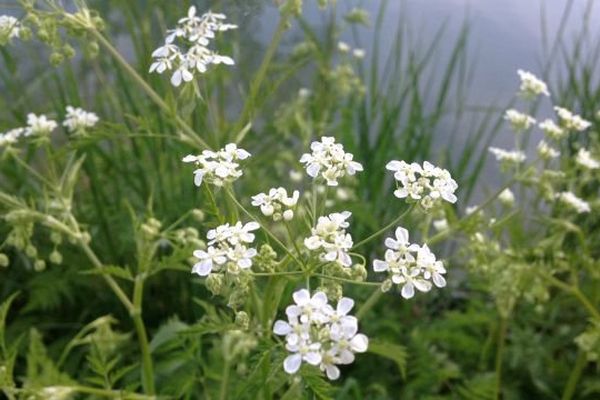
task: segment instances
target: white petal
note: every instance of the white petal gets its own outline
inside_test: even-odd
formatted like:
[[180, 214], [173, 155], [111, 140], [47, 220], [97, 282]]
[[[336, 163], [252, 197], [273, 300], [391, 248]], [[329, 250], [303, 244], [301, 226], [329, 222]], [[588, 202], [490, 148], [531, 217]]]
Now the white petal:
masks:
[[317, 365], [321, 362], [322, 358], [319, 352], [309, 352], [304, 356], [304, 360], [310, 364], [313, 365]]
[[305, 289], [301, 289], [293, 293], [293, 298], [296, 304], [301, 305], [307, 304], [310, 300], [310, 295], [309, 291]]
[[434, 273], [432, 277], [433, 279], [434, 284], [438, 287], [441, 288], [446, 286], [446, 282], [445, 278], [441, 275], [437, 273]]
[[408, 282], [402, 287], [401, 294], [405, 299], [409, 299], [413, 297], [414, 295], [414, 287], [412, 283]]
[[325, 366], [325, 368], [328, 379], [332, 380], [336, 380], [339, 378], [340, 374], [340, 370], [334, 365], [329, 364]]
[[292, 329], [290, 325], [286, 322], [282, 320], [277, 320], [279, 321], [276, 321], [273, 328], [273, 332], [277, 335], [282, 335], [280, 336], [286, 335], [292, 331]]
[[212, 269], [212, 261], [210, 260], [204, 260], [195, 264], [193, 267], [192, 272], [199, 275], [200, 276], [207, 276], [211, 273]]
[[301, 355], [299, 354], [295, 354], [288, 356], [284, 361], [283, 366], [284, 364], [284, 370], [289, 374], [293, 374], [298, 371], [301, 365], [302, 359]]
[[380, 272], [387, 271], [388, 269], [388, 265], [385, 261], [379, 260], [377, 260], [377, 259], [373, 261], [373, 270], [376, 272]]
[[366, 335], [362, 334], [358, 334], [350, 341], [350, 345], [353, 351], [361, 353], [366, 351], [368, 347], [368, 339]]
[[342, 297], [339, 301], [337, 305], [337, 310], [338, 314], [342, 315], [346, 315], [353, 307], [354, 306], [354, 302], [351, 298]]

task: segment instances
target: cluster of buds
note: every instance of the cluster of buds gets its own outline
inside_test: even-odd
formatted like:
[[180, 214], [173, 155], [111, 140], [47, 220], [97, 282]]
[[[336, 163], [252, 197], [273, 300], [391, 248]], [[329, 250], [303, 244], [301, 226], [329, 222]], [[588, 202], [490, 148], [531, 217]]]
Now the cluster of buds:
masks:
[[188, 155], [184, 157], [182, 161], [188, 163], [193, 163], [198, 167], [194, 172], [194, 182], [196, 186], [200, 186], [203, 181], [218, 186], [222, 186], [228, 183], [231, 183], [243, 175], [242, 171], [240, 170], [238, 161], [246, 159], [251, 156], [247, 151], [237, 147], [233, 142], [218, 151], [205, 150], [199, 155]]
[[409, 299], [413, 297], [416, 289], [422, 292], [426, 292], [430, 291], [432, 287], [432, 283], [439, 288], [446, 286], [446, 281], [443, 276], [446, 272], [442, 262], [437, 260], [435, 256], [430, 250], [427, 245], [420, 246], [409, 242], [409, 232], [404, 228], [398, 227], [395, 232], [395, 238], [387, 238], [384, 243], [388, 249], [385, 254], [384, 260], [374, 260], [373, 265], [374, 272], [387, 272], [391, 276], [388, 281], [384, 283], [383, 288], [389, 288], [392, 283], [402, 286], [401, 293], [402, 297]]
[[294, 304], [286, 308], [287, 321], [279, 320], [275, 322], [273, 330], [276, 335], [285, 336], [285, 347], [291, 353], [283, 362], [284, 370], [290, 374], [296, 373], [304, 362], [320, 368], [330, 380], [338, 379], [340, 375], [339, 365], [351, 364], [355, 358], [355, 353], [361, 353], [366, 351], [368, 347], [368, 337], [358, 332], [358, 320], [353, 316], [348, 315], [354, 305], [354, 301], [349, 298], [341, 298], [334, 309], [328, 302], [327, 296], [322, 292], [316, 292], [311, 296], [309, 291], [304, 288], [293, 293]]
[[[195, 72], [204, 73], [211, 64], [219, 64], [234, 65], [234, 60], [227, 56], [220, 55], [208, 48], [209, 43], [215, 38], [215, 33], [237, 28], [238, 26], [222, 22], [227, 18], [224, 14], [213, 13], [209, 11], [201, 16], [197, 16], [195, 7], [191, 6], [186, 17], [179, 20], [176, 28], [167, 32], [164, 45], [156, 49], [152, 54], [154, 61], [151, 66], [149, 72], [156, 72], [160, 74], [174, 69], [171, 79], [172, 86], [178, 87], [182, 82], [192, 82]], [[181, 46], [175, 44], [176, 40], [180, 42]]]
[[403, 161], [392, 160], [386, 166], [387, 170], [394, 172], [394, 178], [399, 185], [393, 194], [398, 198], [410, 200], [417, 202], [424, 210], [428, 210], [433, 207], [442, 199], [451, 203], [456, 203], [457, 197], [453, 194], [458, 187], [456, 182], [447, 170], [437, 167], [426, 161], [421, 165], [417, 163], [410, 164]]

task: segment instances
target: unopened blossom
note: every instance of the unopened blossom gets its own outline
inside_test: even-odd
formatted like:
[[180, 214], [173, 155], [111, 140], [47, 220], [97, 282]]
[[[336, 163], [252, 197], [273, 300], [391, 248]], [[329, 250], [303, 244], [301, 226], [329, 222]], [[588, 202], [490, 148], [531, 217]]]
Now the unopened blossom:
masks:
[[459, 186], [447, 170], [437, 167], [426, 161], [421, 165], [417, 163], [413, 163], [409, 164], [404, 161], [392, 160], [386, 165], [386, 169], [394, 173], [394, 178], [397, 182], [397, 188], [393, 194], [398, 198], [405, 198], [419, 203], [422, 208], [426, 210], [430, 209], [442, 200], [452, 203], [456, 202], [457, 198], [454, 193]]
[[565, 137], [567, 133], [567, 131], [559, 126], [551, 119], [546, 119], [537, 126], [543, 131], [546, 136], [554, 140], [559, 140]]
[[559, 118], [561, 126], [567, 130], [578, 131], [578, 132], [583, 131], [587, 129], [591, 126], [590, 122], [586, 120], [566, 109], [561, 107], [554, 107], [555, 110]]
[[442, 219], [433, 220], [432, 225], [433, 223], [433, 227], [439, 232], [447, 230], [449, 227], [448, 221], [446, 218], [442, 218]]
[[343, 53], [348, 53], [350, 50], [350, 46], [345, 42], [342, 41], [338, 42], [338, 50]]
[[529, 98], [533, 98], [539, 95], [550, 96], [546, 83], [538, 78], [530, 72], [525, 71], [520, 69], [517, 71], [521, 81], [520, 90], [520, 94], [524, 97]]
[[576, 212], [581, 213], [586, 213], [591, 211], [591, 208], [588, 202], [578, 197], [574, 193], [567, 191], [561, 192], [556, 195], [559, 201], [575, 210]]
[[538, 143], [537, 150], [538, 154], [542, 159], [547, 160], [555, 158], [559, 156], [560, 152], [553, 148], [547, 143], [543, 140]]
[[508, 109], [505, 114], [505, 118], [511, 125], [512, 129], [516, 132], [521, 132], [529, 130], [536, 122], [534, 118], [529, 115], [518, 111], [513, 109]]
[[521, 151], [515, 150], [510, 151], [494, 147], [489, 147], [489, 151], [496, 157], [497, 161], [503, 162], [514, 163], [523, 163], [526, 159], [525, 153]]
[[248, 246], [254, 241], [255, 236], [252, 232], [259, 228], [259, 224], [255, 222], [250, 222], [244, 225], [240, 221], [233, 225], [225, 224], [208, 231], [207, 235], [208, 247], [204, 250], [196, 250], [193, 254], [198, 260], [193, 267], [192, 272], [200, 276], [205, 277], [213, 273], [225, 272], [236, 275], [242, 270], [250, 269], [252, 265], [252, 259], [257, 253], [256, 249]]
[[342, 296], [335, 308], [328, 303], [328, 299], [324, 292], [316, 292], [312, 296], [308, 290], [302, 288], [293, 294], [294, 303], [286, 308], [287, 320], [279, 320], [274, 323], [273, 332], [277, 335], [285, 337], [285, 348], [290, 353], [283, 362], [283, 366], [286, 373], [293, 374], [297, 372], [303, 363], [319, 367], [330, 380], [338, 379], [340, 375], [338, 365], [351, 364], [355, 358], [355, 353], [361, 353], [366, 351], [368, 347], [368, 339], [364, 334], [358, 333], [358, 321], [354, 316], [348, 315], [354, 305], [354, 300]]
[[502, 191], [498, 197], [501, 203], [507, 206], [511, 206], [514, 204], [515, 198], [515, 197], [512, 191], [508, 188], [507, 188]]
[[6, 15], [0, 15], [0, 44], [5, 43], [14, 38], [18, 38], [20, 33], [20, 22], [15, 17]]
[[434, 285], [440, 288], [446, 286], [446, 281], [443, 276], [446, 272], [442, 262], [436, 259], [435, 255], [431, 252], [427, 245], [420, 246], [409, 242], [409, 232], [404, 228], [398, 227], [395, 232], [395, 238], [388, 237], [385, 241], [387, 249], [383, 260], [376, 259], [373, 263], [373, 270], [376, 272], [387, 272], [391, 283], [401, 286], [401, 296], [407, 299], [413, 298], [416, 290], [422, 292], [429, 292]]
[[58, 124], [53, 120], [49, 119], [44, 115], [37, 115], [30, 112], [27, 116], [27, 124], [25, 136], [33, 136], [37, 135], [42, 136], [50, 134], [53, 130], [57, 128]]
[[237, 147], [233, 142], [218, 151], [205, 150], [199, 155], [188, 155], [183, 158], [183, 162], [196, 164], [197, 168], [194, 172], [194, 182], [196, 186], [200, 186], [203, 181], [217, 186], [222, 186], [228, 183], [231, 183], [243, 175], [238, 161], [247, 159], [251, 155], [245, 150]]
[[590, 152], [583, 148], [578, 151], [575, 159], [576, 163], [581, 166], [587, 169], [600, 169], [600, 162], [592, 157]]
[[260, 207], [262, 214], [268, 217], [272, 217], [274, 221], [278, 221], [282, 219], [289, 221], [294, 217], [294, 213], [293, 209], [297, 204], [299, 197], [299, 193], [297, 190], [292, 193], [292, 196], [288, 196], [287, 189], [280, 187], [270, 189], [268, 193], [260, 193], [252, 197], [252, 205], [255, 206]]
[[167, 31], [164, 45], [156, 49], [152, 54], [154, 60], [150, 67], [149, 72], [155, 72], [160, 74], [166, 71], [172, 71], [171, 80], [172, 85], [177, 87], [183, 82], [190, 82], [194, 77], [194, 73], [203, 73], [207, 71], [210, 65], [224, 64], [233, 66], [234, 62], [232, 58], [218, 54], [208, 47], [215, 37], [216, 33], [237, 28], [237, 26], [225, 23], [226, 15], [209, 12], [197, 17], [195, 6], [191, 6], [186, 17], [180, 19], [175, 29]]
[[321, 261], [336, 262], [345, 267], [351, 267], [352, 261], [349, 252], [353, 245], [353, 241], [351, 235], [344, 230], [350, 225], [346, 220], [351, 216], [351, 212], [345, 211], [340, 213], [333, 213], [326, 216], [322, 216], [318, 218], [317, 225], [311, 229], [311, 236], [304, 239], [304, 244], [310, 251], [321, 250], [320, 257]]
[[71, 106], [67, 106], [66, 109], [67, 113], [63, 124], [69, 131], [74, 133], [78, 132], [82, 132], [89, 128], [94, 127], [98, 123], [99, 119], [97, 115], [92, 112], [88, 112], [80, 108], [76, 108]]
[[301, 156], [300, 163], [304, 164], [308, 175], [314, 178], [320, 177], [324, 179], [328, 186], [338, 186], [338, 180], [347, 175], [353, 175], [358, 171], [362, 171], [363, 168], [361, 164], [353, 160], [353, 155], [344, 151], [343, 145], [335, 142], [335, 138], [331, 137], [323, 136], [320, 141], [315, 141], [311, 143], [311, 153], [306, 153]]

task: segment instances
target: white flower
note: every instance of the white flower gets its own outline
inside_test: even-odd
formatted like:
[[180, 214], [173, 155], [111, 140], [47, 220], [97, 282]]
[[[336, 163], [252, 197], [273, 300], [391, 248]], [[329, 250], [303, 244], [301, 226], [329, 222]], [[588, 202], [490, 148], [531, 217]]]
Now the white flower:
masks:
[[368, 345], [368, 339], [365, 335], [358, 333], [358, 321], [354, 316], [348, 315], [354, 304], [354, 300], [344, 297], [340, 299], [335, 309], [329, 303], [324, 292], [316, 292], [311, 296], [309, 291], [304, 288], [293, 293], [294, 304], [286, 308], [287, 321], [279, 320], [274, 323], [273, 331], [276, 335], [285, 336], [285, 348], [291, 353], [284, 359], [283, 366], [286, 373], [293, 374], [299, 370], [303, 362], [319, 367], [327, 376], [331, 380], [339, 379], [340, 373], [338, 365], [352, 363], [355, 358], [354, 354], [367, 351]]
[[489, 147], [489, 151], [496, 157], [497, 161], [509, 163], [520, 163], [525, 162], [526, 158], [525, 154], [521, 151], [514, 150], [510, 151], [505, 150], [494, 147]]
[[338, 50], [343, 53], [348, 53], [350, 50], [350, 46], [346, 43], [342, 41], [341, 41], [339, 42], [338, 43]]
[[532, 98], [541, 95], [550, 96], [546, 83], [541, 80], [531, 73], [520, 69], [517, 71], [521, 81], [520, 90], [520, 94], [524, 97], [528, 98]]
[[14, 17], [6, 15], [0, 15], [0, 44], [8, 42], [11, 38], [18, 38], [20, 33], [20, 22]]
[[540, 129], [541, 128], [545, 135], [552, 139], [557, 140], [564, 138], [567, 132], [550, 119], [546, 119], [538, 125]]
[[362, 59], [365, 57], [366, 53], [364, 49], [354, 49], [352, 53], [354, 57], [358, 59]]
[[63, 121], [63, 125], [71, 132], [81, 132], [96, 125], [99, 119], [95, 113], [88, 112], [80, 108], [75, 108], [71, 106], [67, 106], [65, 111], [67, 111], [65, 120]]
[[[225, 15], [209, 12], [199, 17], [195, 14], [197, 9], [193, 6], [189, 8], [187, 16], [179, 20], [176, 28], [167, 32], [164, 45], [157, 48], [152, 54], [154, 60], [150, 67], [149, 73], [156, 72], [160, 74], [174, 69], [171, 79], [172, 86], [178, 87], [183, 82], [189, 82], [193, 80], [195, 72], [202, 73], [206, 72], [211, 64], [216, 65], [220, 64], [233, 65], [235, 60], [227, 56], [220, 55], [207, 47], [215, 37], [215, 33], [237, 28], [237, 26], [224, 23]], [[175, 44], [176, 40], [180, 45]]]
[[443, 275], [446, 271], [441, 261], [436, 260], [435, 256], [430, 250], [427, 245], [420, 246], [409, 242], [409, 236], [408, 231], [404, 228], [398, 227], [395, 232], [395, 238], [387, 238], [384, 243], [388, 249], [385, 253], [384, 260], [375, 259], [373, 263], [373, 270], [376, 272], [387, 272], [392, 283], [401, 286], [401, 293], [402, 297], [409, 299], [413, 297], [416, 289], [422, 292], [427, 292], [431, 290], [433, 284], [438, 287], [443, 287], [447, 284]]
[[514, 204], [515, 198], [515, 197], [512, 191], [508, 188], [505, 188], [500, 194], [498, 198], [499, 198], [500, 202], [507, 206], [511, 206]]
[[566, 130], [583, 131], [587, 129], [591, 126], [590, 122], [582, 118], [578, 115], [574, 114], [570, 111], [564, 108], [558, 107], [554, 107], [555, 110], [559, 118], [562, 128], [563, 126]]
[[567, 191], [568, 192], [561, 192], [557, 194], [557, 198], [563, 203], [568, 206], [572, 208], [579, 213], [586, 213], [591, 211], [591, 207], [590, 207], [589, 203], [578, 197], [571, 192]]
[[49, 119], [44, 115], [40, 115], [38, 116], [30, 112], [27, 116], [27, 125], [26, 129], [25, 136], [29, 136], [36, 135], [42, 136], [50, 134], [58, 126], [56, 121]]
[[27, 132], [25, 128], [16, 128], [8, 131], [4, 133], [0, 134], [0, 148], [5, 146], [9, 146], [17, 142], [21, 137], [25, 136]]
[[449, 227], [448, 220], [445, 218], [441, 218], [443, 219], [434, 220], [433, 223], [434, 228], [439, 232], [447, 230]]
[[196, 186], [200, 186], [203, 181], [217, 186], [221, 186], [233, 182], [243, 175], [242, 171], [239, 169], [239, 165], [237, 161], [250, 157], [250, 153], [245, 150], [238, 148], [234, 143], [230, 143], [220, 150], [216, 152], [208, 150], [203, 151], [201, 155], [188, 155], [181, 160], [187, 163], [193, 163], [198, 167], [194, 172], [194, 182]]
[[322, 216], [318, 218], [317, 225], [311, 229], [311, 236], [304, 239], [304, 245], [310, 250], [315, 250], [322, 249], [320, 256], [321, 261], [336, 262], [340, 265], [346, 267], [351, 267], [352, 261], [349, 252], [353, 245], [353, 241], [351, 235], [344, 230], [350, 225], [346, 220], [351, 216], [351, 212], [345, 211], [341, 213], [333, 213], [327, 216]]
[[518, 110], [510, 109], [505, 112], [505, 119], [509, 121], [513, 130], [518, 133], [529, 130], [536, 122], [534, 118], [526, 114], [516, 111]]
[[541, 141], [540, 141], [537, 147], [537, 151], [539, 156], [543, 159], [547, 160], [555, 158], [559, 156], [560, 154], [561, 153], [550, 146], [543, 140]]
[[299, 191], [294, 191], [291, 197], [289, 197], [285, 188], [280, 187], [270, 189], [268, 194], [260, 193], [252, 197], [252, 205], [255, 206], [260, 207], [262, 214], [268, 217], [272, 217], [274, 221], [278, 221], [282, 219], [288, 221], [292, 219], [294, 215], [293, 209], [297, 204], [299, 197]]
[[250, 269], [252, 265], [252, 259], [257, 253], [256, 249], [246, 246], [254, 241], [255, 236], [252, 232], [260, 227], [258, 223], [254, 222], [250, 222], [244, 225], [240, 221], [233, 225], [227, 224], [221, 225], [207, 232], [208, 246], [206, 250], [196, 250], [193, 254], [199, 261], [193, 265], [192, 272], [203, 277], [220, 272], [225, 268], [228, 273], [236, 275], [242, 270]]
[[305, 164], [306, 170], [309, 176], [313, 178], [321, 177], [326, 180], [328, 186], [338, 186], [338, 179], [343, 178], [346, 174], [353, 175], [358, 171], [362, 171], [363, 168], [361, 164], [353, 160], [353, 155], [344, 151], [342, 144], [335, 143], [335, 138], [323, 136], [320, 142], [316, 141], [311, 143], [311, 147], [312, 153], [304, 153], [299, 162]]
[[451, 203], [455, 203], [458, 200], [454, 193], [458, 187], [456, 182], [447, 170], [437, 167], [426, 161], [421, 165], [414, 163], [409, 164], [403, 161], [392, 160], [386, 165], [386, 169], [394, 172], [394, 178], [397, 182], [398, 186], [394, 193], [397, 198], [406, 198], [418, 202], [423, 209], [428, 210], [437, 204], [441, 199]]
[[588, 169], [596, 169], [600, 168], [600, 161], [593, 158], [588, 150], [581, 148], [578, 152], [575, 159], [576, 163], [581, 166]]

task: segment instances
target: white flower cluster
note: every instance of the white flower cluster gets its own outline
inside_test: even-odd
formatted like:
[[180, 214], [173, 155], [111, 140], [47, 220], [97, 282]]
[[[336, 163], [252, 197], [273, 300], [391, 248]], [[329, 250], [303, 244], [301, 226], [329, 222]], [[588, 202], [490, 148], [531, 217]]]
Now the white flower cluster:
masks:
[[530, 129], [536, 122], [536, 120], [528, 114], [522, 113], [514, 109], [508, 109], [505, 114], [505, 119], [510, 122], [512, 129], [517, 133], [526, 131]]
[[561, 154], [560, 153], [559, 151], [553, 148], [547, 143], [543, 140], [542, 140], [538, 143], [537, 150], [538, 154], [541, 158], [545, 160], [549, 160], [557, 157]]
[[194, 172], [194, 182], [196, 186], [200, 186], [203, 181], [218, 186], [222, 186], [227, 183], [231, 183], [243, 175], [242, 171], [240, 170], [238, 161], [246, 159], [251, 155], [245, 150], [237, 147], [233, 142], [218, 151], [205, 150], [199, 155], [187, 155], [181, 160], [187, 163], [193, 163], [198, 167]]
[[393, 283], [402, 286], [401, 294], [405, 299], [409, 299], [413, 297], [415, 292], [415, 287], [418, 291], [425, 292], [431, 291], [432, 283], [439, 288], [446, 286], [446, 281], [443, 276], [446, 272], [442, 262], [437, 260], [435, 256], [430, 250], [427, 245], [420, 246], [409, 242], [409, 232], [404, 228], [398, 227], [395, 232], [395, 238], [386, 238], [385, 244], [388, 249], [385, 253], [384, 260], [374, 260], [372, 269], [376, 272], [388, 272]]
[[353, 264], [351, 258], [348, 252], [353, 246], [353, 241], [351, 235], [344, 230], [350, 225], [346, 220], [352, 215], [347, 210], [340, 213], [333, 213], [326, 216], [322, 216], [318, 218], [317, 225], [311, 229], [311, 236], [304, 239], [304, 245], [310, 250], [315, 250], [322, 249], [323, 251], [320, 255], [321, 261], [336, 262], [345, 267], [349, 267]]
[[[188, 82], [192, 80], [195, 72], [204, 73], [211, 64], [219, 64], [234, 65], [234, 59], [218, 54], [207, 47], [214, 38], [216, 32], [225, 31], [237, 28], [238, 26], [224, 23], [226, 16], [222, 14], [213, 13], [209, 11], [201, 16], [197, 16], [195, 7], [191, 6], [186, 17], [179, 20], [176, 28], [167, 32], [164, 45], [156, 49], [152, 54], [154, 61], [149, 69], [149, 73], [156, 72], [160, 74], [166, 71], [174, 69], [171, 79], [172, 86], [178, 87], [182, 82]], [[183, 48], [174, 43], [177, 38], [186, 44]]]
[[550, 119], [547, 119], [539, 124], [539, 128], [543, 131], [545, 135], [554, 140], [559, 140], [565, 137], [567, 132]]
[[434, 206], [440, 198], [451, 203], [455, 203], [458, 200], [454, 193], [458, 187], [456, 182], [447, 170], [437, 167], [426, 161], [421, 165], [417, 163], [413, 163], [409, 164], [404, 161], [392, 160], [386, 166], [387, 170], [394, 172], [394, 179], [401, 185], [394, 191], [394, 195], [398, 198], [408, 198], [418, 202], [423, 209], [428, 210]]
[[509, 163], [523, 163], [526, 159], [526, 155], [521, 151], [514, 150], [510, 151], [494, 147], [489, 147], [489, 151], [496, 157], [497, 161]]
[[306, 170], [309, 176], [313, 178], [321, 177], [326, 180], [328, 186], [338, 186], [338, 180], [346, 175], [353, 175], [358, 171], [362, 171], [363, 168], [361, 164], [353, 160], [353, 154], [345, 152], [342, 144], [335, 143], [335, 138], [323, 136], [320, 142], [316, 141], [312, 142], [310, 147], [312, 152], [303, 154], [299, 162], [305, 164]]
[[246, 246], [254, 241], [255, 235], [251, 232], [260, 228], [259, 224], [255, 222], [250, 222], [244, 225], [239, 221], [235, 225], [225, 224], [208, 231], [207, 236], [208, 241], [206, 250], [197, 250], [192, 254], [199, 260], [193, 267], [192, 272], [204, 277], [216, 272], [225, 271], [231, 274], [237, 274], [242, 270], [249, 269], [252, 265], [252, 259], [257, 253], [256, 248], [250, 248]]
[[554, 107], [555, 110], [559, 118], [561, 126], [566, 130], [575, 131], [583, 131], [587, 129], [591, 126], [590, 122], [586, 120], [566, 109], [561, 107]]
[[322, 292], [317, 292], [311, 297], [309, 291], [304, 288], [293, 293], [294, 304], [286, 307], [287, 321], [279, 320], [274, 323], [273, 331], [276, 335], [285, 336], [285, 347], [291, 353], [283, 362], [284, 371], [291, 375], [299, 370], [303, 362], [319, 367], [327, 376], [331, 380], [339, 379], [340, 373], [338, 365], [351, 364], [355, 358], [355, 353], [361, 353], [366, 351], [368, 347], [368, 337], [358, 332], [358, 321], [356, 317], [348, 315], [354, 305], [353, 299], [343, 297], [339, 300], [335, 309], [328, 303], [327, 296]]
[[50, 134], [53, 130], [57, 128], [58, 124], [53, 120], [49, 119], [46, 115], [37, 115], [30, 112], [27, 116], [27, 126], [25, 129], [25, 136], [30, 136], [37, 135], [41, 136]]
[[80, 108], [76, 108], [71, 106], [66, 106], [66, 112], [67, 110], [65, 121], [64, 119], [63, 124], [71, 133], [79, 133], [85, 131], [85, 129], [90, 128], [94, 126], [98, 123], [99, 119], [97, 115], [92, 112], [88, 112]]
[[255, 206], [260, 207], [262, 214], [268, 217], [272, 217], [274, 221], [278, 221], [283, 218], [285, 221], [289, 221], [294, 217], [294, 213], [293, 209], [297, 204], [299, 197], [299, 193], [296, 189], [290, 198], [286, 189], [282, 187], [277, 188], [271, 188], [268, 193], [260, 193], [252, 197], [252, 205]]
[[360, 48], [356, 48], [352, 49], [346, 42], [342, 41], [338, 42], [338, 49], [341, 53], [345, 53], [346, 54], [352, 52], [352, 54], [355, 58], [359, 59], [363, 59], [364, 58], [366, 54], [365, 50]]
[[540, 95], [550, 96], [546, 83], [538, 78], [530, 72], [519, 69], [517, 72], [521, 80], [520, 93], [523, 97], [528, 98], [533, 98]]
[[567, 191], [565, 192], [561, 192], [557, 194], [557, 198], [564, 204], [572, 208], [578, 213], [586, 213], [591, 211], [591, 208], [588, 202], [578, 197], [572, 192]]
[[15, 17], [6, 15], [0, 15], [0, 43], [6, 42], [13, 38], [18, 38], [20, 33], [20, 23]]
[[8, 131], [4, 133], [0, 133], [0, 148], [6, 146], [8, 146], [17, 142], [21, 137], [25, 136], [25, 128], [16, 128]]
[[590, 152], [587, 150], [582, 148], [578, 152], [575, 159], [576, 163], [581, 166], [587, 169], [600, 169], [600, 162], [592, 157]]

